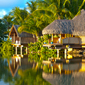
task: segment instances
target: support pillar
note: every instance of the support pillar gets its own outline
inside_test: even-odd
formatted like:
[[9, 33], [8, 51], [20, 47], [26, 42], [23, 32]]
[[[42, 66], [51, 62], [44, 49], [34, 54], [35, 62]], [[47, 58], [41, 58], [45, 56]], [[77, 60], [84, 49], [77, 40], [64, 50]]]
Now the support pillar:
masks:
[[23, 46], [20, 47], [20, 53], [22, 57], [22, 48]]
[[21, 56], [19, 59], [19, 64], [21, 67]]
[[28, 53], [27, 46], [26, 48], [26, 55]]
[[67, 49], [64, 50], [64, 56], [66, 60], [67, 58]]
[[51, 63], [51, 71], [53, 75], [53, 65]]
[[53, 35], [52, 33], [51, 41], [53, 41]]
[[59, 66], [59, 74], [61, 74], [61, 65], [59, 64], [58, 68]]
[[59, 49], [57, 49], [57, 57], [59, 60]]
[[59, 39], [59, 43], [63, 42], [60, 40], [62, 40], [61, 35], [60, 33], [59, 37], [58, 41]]
[[15, 64], [16, 60], [14, 58], [14, 67], [15, 69]]
[[17, 56], [17, 45], [15, 48], [15, 53]]

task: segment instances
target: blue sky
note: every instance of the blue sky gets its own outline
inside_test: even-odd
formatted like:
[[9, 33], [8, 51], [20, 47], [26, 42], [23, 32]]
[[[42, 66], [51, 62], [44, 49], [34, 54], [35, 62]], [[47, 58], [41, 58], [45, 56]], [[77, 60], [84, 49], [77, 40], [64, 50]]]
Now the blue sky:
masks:
[[4, 17], [3, 16], [7, 14], [15, 7], [23, 8], [26, 7], [26, 2], [30, 1], [28, 0], [0, 0], [0, 18]]

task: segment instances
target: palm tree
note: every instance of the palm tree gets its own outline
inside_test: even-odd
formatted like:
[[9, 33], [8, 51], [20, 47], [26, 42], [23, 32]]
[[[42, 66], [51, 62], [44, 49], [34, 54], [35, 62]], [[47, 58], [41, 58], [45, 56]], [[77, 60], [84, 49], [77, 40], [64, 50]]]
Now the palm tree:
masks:
[[16, 7], [13, 9], [12, 10], [9, 14], [9, 15], [12, 19], [12, 23], [18, 25], [22, 25], [23, 22], [25, 22], [25, 20], [29, 14], [27, 10], [25, 8], [23, 9], [18, 8], [20, 7]]
[[71, 12], [73, 16], [70, 17], [72, 18], [76, 16], [80, 13], [81, 9], [85, 9], [85, 0], [70, 0], [70, 4], [66, 4], [66, 8]]
[[35, 1], [32, 1], [25, 3], [29, 6], [27, 8], [30, 13], [30, 14], [37, 9], [37, 2]]
[[47, 25], [47, 22], [44, 21], [47, 19], [49, 21], [47, 18], [49, 17], [46, 18], [43, 14], [42, 12], [41, 14], [39, 10], [37, 10], [37, 4], [36, 6], [37, 2], [30, 1], [32, 2], [30, 3], [27, 2], [28, 6], [27, 9], [29, 9], [30, 13], [26, 18], [25, 22], [23, 23], [21, 27], [19, 27], [18, 31], [20, 32], [24, 32], [22, 31], [36, 35], [38, 37], [39, 37], [39, 33], [42, 29], [43, 28]]
[[85, 0], [43, 0], [41, 1], [37, 0], [38, 2], [38, 6], [39, 4], [38, 9], [38, 10], [42, 10], [49, 15], [50, 14], [52, 14], [52, 18], [54, 18], [54, 20], [57, 19], [72, 19], [74, 16], [79, 14], [81, 9], [84, 8], [85, 10]]
[[[51, 13], [51, 17], [55, 19], [53, 20], [58, 19], [63, 19], [68, 18], [64, 16], [68, 13], [71, 15], [72, 15], [70, 11], [64, 6], [69, 3], [71, 2], [68, 0], [51, 0], [47, 1], [49, 0], [45, 0], [43, 1], [42, 2], [40, 1], [39, 5], [38, 10], [42, 10], [46, 13], [48, 14], [46, 15], [50, 15]], [[43, 4], [44, 4], [44, 5], [43, 6]]]

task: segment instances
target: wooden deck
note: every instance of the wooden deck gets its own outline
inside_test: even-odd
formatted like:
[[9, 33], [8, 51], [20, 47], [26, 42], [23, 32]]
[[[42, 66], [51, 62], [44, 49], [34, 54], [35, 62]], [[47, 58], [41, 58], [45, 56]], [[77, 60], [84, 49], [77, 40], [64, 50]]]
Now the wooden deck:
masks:
[[63, 44], [59, 43], [55, 43], [51, 44], [43, 44], [44, 47], [48, 47], [55, 46], [63, 46]]

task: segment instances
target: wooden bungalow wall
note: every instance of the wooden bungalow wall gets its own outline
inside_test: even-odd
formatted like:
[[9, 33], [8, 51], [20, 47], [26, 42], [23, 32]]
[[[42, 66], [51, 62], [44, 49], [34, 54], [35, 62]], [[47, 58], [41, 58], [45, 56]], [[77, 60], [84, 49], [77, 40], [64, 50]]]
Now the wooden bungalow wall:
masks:
[[[20, 41], [19, 37], [15, 36], [16, 37], [12, 36], [12, 43], [15, 43], [16, 41]], [[14, 40], [14, 38], [15, 38], [15, 39]]]
[[21, 44], [27, 44], [31, 42], [33, 42], [33, 43], [37, 41], [37, 39], [35, 38], [23, 37], [21, 37]]

